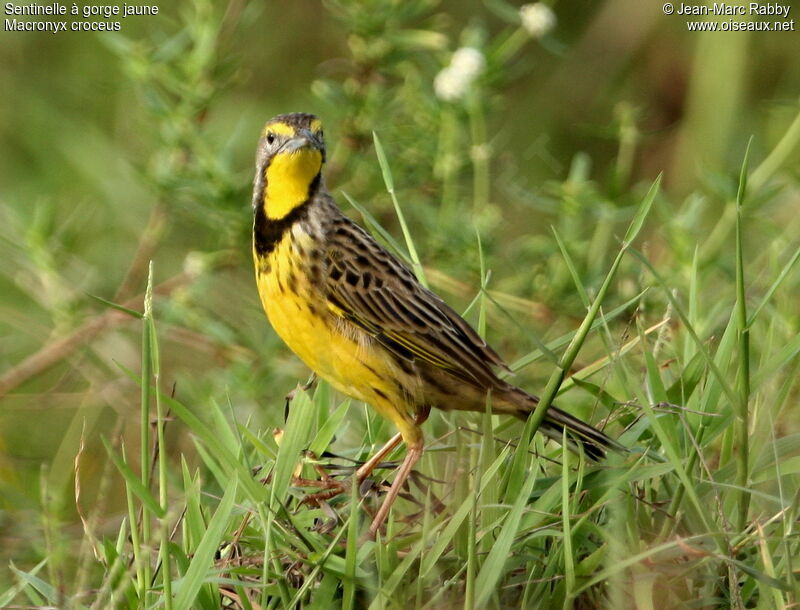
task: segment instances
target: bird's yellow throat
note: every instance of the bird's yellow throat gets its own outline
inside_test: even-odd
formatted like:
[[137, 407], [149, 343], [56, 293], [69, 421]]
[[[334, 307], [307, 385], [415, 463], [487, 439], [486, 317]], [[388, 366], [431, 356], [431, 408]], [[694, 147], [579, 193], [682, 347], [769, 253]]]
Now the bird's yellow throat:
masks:
[[310, 187], [319, 174], [322, 166], [322, 155], [319, 149], [308, 147], [293, 152], [279, 153], [274, 157], [265, 170], [265, 186], [263, 196], [266, 216], [273, 220], [281, 220], [295, 208], [307, 200]]

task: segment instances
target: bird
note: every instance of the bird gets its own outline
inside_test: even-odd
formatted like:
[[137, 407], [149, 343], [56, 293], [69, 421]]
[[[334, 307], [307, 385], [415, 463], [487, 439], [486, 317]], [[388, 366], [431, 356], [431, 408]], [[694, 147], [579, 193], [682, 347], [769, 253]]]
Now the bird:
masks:
[[[449, 305], [420, 283], [412, 271], [341, 210], [327, 188], [323, 172], [326, 150], [321, 119], [311, 113], [292, 113], [275, 116], [263, 127], [257, 146], [253, 192], [253, 255], [257, 288], [265, 313], [278, 336], [313, 372], [343, 394], [370, 405], [398, 429], [390, 441], [355, 472], [359, 484], [402, 441], [407, 451], [390, 487], [368, 530], [373, 537], [380, 529], [402, 487], [424, 450], [422, 425], [432, 409], [484, 412], [489, 399], [493, 413], [511, 415], [523, 420], [536, 408], [538, 398], [500, 377], [500, 371], [511, 371], [494, 349]], [[571, 444], [580, 443], [589, 459], [602, 460], [608, 449], [624, 450], [623, 446], [598, 429], [551, 405], [539, 430], [560, 443], [566, 428]]]

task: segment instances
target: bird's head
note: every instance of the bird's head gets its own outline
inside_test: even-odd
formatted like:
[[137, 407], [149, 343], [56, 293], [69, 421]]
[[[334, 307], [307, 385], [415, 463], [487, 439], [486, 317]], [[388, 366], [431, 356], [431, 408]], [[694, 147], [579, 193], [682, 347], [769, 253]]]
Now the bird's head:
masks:
[[321, 182], [321, 168], [325, 161], [325, 148], [321, 121], [314, 115], [302, 113], [278, 115], [267, 122], [259, 140], [256, 158], [256, 174], [254, 183], [253, 204], [256, 209], [261, 205], [268, 220], [280, 220], [313, 196]]

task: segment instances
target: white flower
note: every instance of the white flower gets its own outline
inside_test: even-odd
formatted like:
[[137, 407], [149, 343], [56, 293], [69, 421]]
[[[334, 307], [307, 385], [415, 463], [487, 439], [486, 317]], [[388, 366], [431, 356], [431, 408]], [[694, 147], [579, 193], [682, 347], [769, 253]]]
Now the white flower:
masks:
[[540, 38], [551, 31], [556, 26], [556, 16], [549, 6], [540, 2], [523, 5], [519, 10], [521, 20], [523, 28], [534, 38]]
[[446, 67], [437, 74], [434, 80], [434, 91], [437, 97], [444, 101], [455, 101], [463, 97], [466, 92], [466, 88], [464, 80], [455, 73], [450, 67]]
[[484, 71], [486, 62], [483, 55], [479, 50], [469, 47], [462, 47], [454, 52], [449, 65], [441, 70], [434, 79], [434, 91], [437, 97], [444, 101], [453, 102], [463, 98], [476, 78]]
[[202, 253], [193, 251], [188, 253], [184, 260], [183, 268], [183, 272], [191, 278], [195, 278], [201, 275], [207, 268], [206, 258]]
[[455, 51], [451, 59], [450, 68], [473, 79], [482, 73], [485, 67], [485, 59], [482, 53], [477, 49], [470, 47], [462, 47]]

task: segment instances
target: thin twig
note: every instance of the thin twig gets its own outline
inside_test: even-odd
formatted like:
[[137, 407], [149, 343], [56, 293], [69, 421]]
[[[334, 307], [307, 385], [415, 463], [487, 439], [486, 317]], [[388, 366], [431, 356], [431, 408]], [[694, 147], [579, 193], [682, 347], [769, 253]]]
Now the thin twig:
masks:
[[[49, 343], [20, 363], [0, 375], [0, 398], [29, 379], [42, 373], [62, 360], [81, 346], [90, 342], [106, 329], [121, 324], [131, 318], [118, 310], [110, 310], [89, 320], [72, 332]], [[191, 281], [195, 277], [183, 272], [155, 286], [155, 292], [162, 295], [168, 294]], [[141, 307], [144, 295], [142, 294], [123, 303], [125, 307], [130, 308]]]
[[149, 267], [149, 263], [158, 247], [166, 225], [166, 218], [163, 205], [159, 203], [154, 206], [147, 223], [143, 231], [130, 265], [122, 281], [113, 298], [113, 302], [118, 303], [133, 296], [137, 287], [144, 282]]

